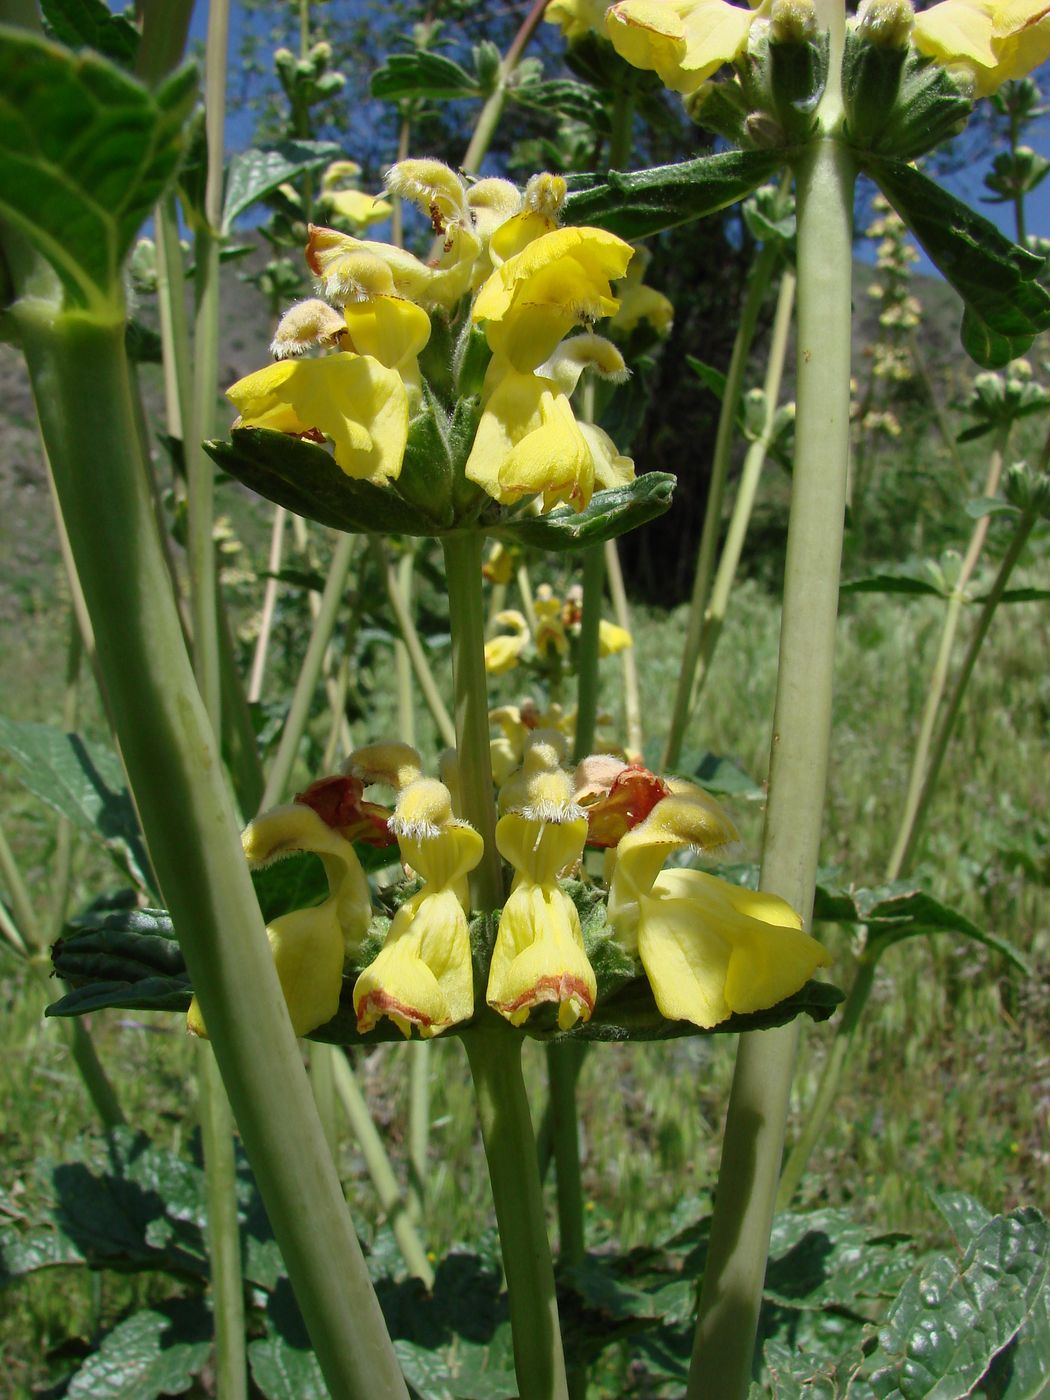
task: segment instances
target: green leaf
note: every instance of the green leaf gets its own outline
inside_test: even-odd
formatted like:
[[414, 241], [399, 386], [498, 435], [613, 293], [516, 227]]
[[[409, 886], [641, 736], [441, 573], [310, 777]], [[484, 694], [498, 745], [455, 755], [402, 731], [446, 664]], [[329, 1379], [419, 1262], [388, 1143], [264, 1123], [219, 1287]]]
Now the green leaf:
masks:
[[963, 1256], [937, 1256], [919, 1267], [891, 1306], [878, 1333], [878, 1345], [871, 1358], [871, 1392], [880, 1400], [954, 1400], [970, 1394], [999, 1352], [1009, 1344], [1044, 1301], [1050, 1281], [1050, 1226], [1037, 1210], [1023, 1209], [993, 1219], [974, 1237]]
[[949, 908], [908, 881], [900, 881], [873, 889], [833, 889], [821, 884], [817, 886], [814, 913], [815, 921], [863, 924], [868, 925], [870, 941], [878, 940], [881, 951], [906, 938], [944, 933], [958, 933], [997, 952], [1026, 976], [1032, 976], [1032, 969], [1023, 955], [1008, 941], [984, 930], [956, 911]]
[[52, 36], [61, 43], [71, 48], [89, 47], [124, 67], [132, 67], [138, 50], [140, 37], [137, 27], [126, 15], [112, 13], [103, 0], [41, 0], [41, 11]]
[[976, 1394], [995, 1400], [1045, 1400], [1050, 1390], [1050, 1289], [1045, 1287], [1031, 1314], [1013, 1340], [995, 1357]]
[[569, 79], [553, 79], [527, 83], [510, 88], [509, 97], [523, 106], [550, 115], [557, 113], [587, 126], [597, 132], [608, 132], [610, 125], [607, 107], [592, 86]]
[[213, 1326], [210, 1313], [203, 1299], [188, 1299], [162, 1303], [140, 1310], [118, 1324], [84, 1362], [65, 1393], [71, 1400], [151, 1400], [188, 1391], [210, 1358], [213, 1344]]
[[457, 63], [441, 54], [420, 51], [411, 53], [389, 55], [385, 65], [374, 73], [371, 80], [371, 96], [379, 100], [396, 101], [417, 97], [434, 100], [479, 97], [483, 95], [475, 78]]
[[577, 512], [569, 506], [560, 506], [544, 515], [517, 516], [488, 526], [487, 533], [507, 543], [553, 551], [568, 550], [618, 537], [663, 513], [670, 505], [676, 479], [670, 474], [653, 472], [644, 474], [626, 485], [597, 492], [583, 511]]
[[840, 586], [840, 592], [844, 594], [859, 593], [887, 593], [943, 596], [940, 589], [929, 579], [900, 573], [883, 573], [845, 581]]
[[229, 162], [226, 177], [221, 228], [224, 235], [229, 233], [236, 219], [254, 204], [268, 196], [282, 184], [320, 169], [339, 157], [341, 149], [336, 143], [317, 141], [287, 141], [271, 147], [250, 149], [234, 155]]
[[686, 359], [689, 366], [701, 381], [715, 396], [721, 402], [724, 397], [726, 382], [726, 375], [695, 357], [687, 354]]
[[145, 88], [107, 60], [87, 51], [78, 55], [25, 32], [6, 29], [0, 35], [0, 212], [53, 266], [72, 305], [111, 311], [121, 298], [120, 274], [123, 260], [142, 223], [174, 173], [182, 148], [182, 129], [195, 97], [196, 70], [186, 67], [153, 91]]
[[[1031, 587], [1004, 590], [1000, 596], [999, 603], [1013, 603], [1043, 601], [1050, 599], [1050, 589]], [[989, 595], [982, 595], [973, 600], [977, 602], [984, 602]]]
[[1002, 514], [1017, 515], [1021, 513], [1019, 507], [1000, 496], [984, 496], [968, 500], [965, 507], [967, 515], [974, 519], [979, 519], [987, 515], [997, 515]]
[[712, 794], [751, 801], [765, 801], [766, 795], [764, 787], [756, 782], [735, 760], [726, 756], [707, 752], [693, 766], [693, 778]]
[[150, 868], [120, 761], [111, 749], [49, 726], [14, 722], [0, 716], [0, 746], [17, 764], [24, 784], [32, 793], [81, 830], [99, 840], [126, 874], [144, 889], [150, 888]]
[[233, 429], [230, 441], [209, 441], [204, 446], [218, 466], [258, 494], [301, 515], [338, 530], [356, 533], [431, 535], [436, 534], [434, 522], [400, 496], [393, 487], [382, 488], [347, 476], [323, 446], [267, 429]]
[[776, 152], [732, 151], [676, 164], [632, 172], [608, 172], [604, 179], [596, 175], [570, 176], [570, 192], [564, 204], [565, 223], [595, 225], [610, 230], [629, 240], [644, 237], [716, 212], [744, 198], [773, 175], [782, 166], [782, 155]]
[[965, 304], [961, 339], [968, 354], [980, 365], [997, 369], [1026, 352], [1038, 332], [1050, 326], [1050, 292], [1035, 280], [1043, 264], [1040, 259], [1007, 239], [995, 226], [918, 171], [900, 161], [869, 156], [864, 166]]
[[113, 1005], [128, 1009], [185, 1011], [192, 995], [183, 957], [166, 911], [149, 909], [114, 913], [61, 939], [52, 947], [52, 959], [55, 973], [70, 984], [71, 990], [45, 1010], [47, 1016], [79, 1015]]
[[980, 1232], [993, 1218], [991, 1213], [975, 1198], [963, 1192], [929, 1192], [933, 1203], [948, 1224], [954, 1238], [961, 1249], [967, 1248]]

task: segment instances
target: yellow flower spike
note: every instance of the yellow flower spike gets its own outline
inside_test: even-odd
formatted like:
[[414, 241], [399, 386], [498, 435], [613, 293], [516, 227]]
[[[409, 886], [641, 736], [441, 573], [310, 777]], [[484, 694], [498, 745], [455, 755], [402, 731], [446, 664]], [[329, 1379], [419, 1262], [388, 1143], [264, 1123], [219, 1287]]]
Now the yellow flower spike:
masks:
[[496, 675], [505, 673], [517, 666], [522, 652], [528, 643], [530, 634], [528, 624], [524, 616], [516, 610], [504, 610], [497, 614], [494, 621], [498, 626], [511, 630], [507, 633], [493, 637], [484, 646], [485, 670], [490, 674]]
[[734, 1014], [769, 1008], [801, 988], [814, 971], [830, 961], [823, 947], [802, 930], [800, 917], [782, 900], [769, 894], [751, 892], [698, 870], [661, 870], [671, 852], [693, 845], [709, 848], [735, 838], [735, 828], [714, 801], [694, 790], [688, 795], [673, 795], [657, 803], [647, 819], [627, 833], [605, 859], [610, 888], [609, 918], [622, 945], [640, 957], [661, 1013], [669, 1019], [685, 1019], [707, 1030]]
[[408, 433], [408, 394], [400, 375], [371, 357], [341, 351], [319, 359], [278, 362], [238, 381], [226, 393], [241, 415], [237, 426], [266, 428], [301, 435], [322, 432], [334, 441], [336, 462], [348, 476], [381, 485], [399, 477]]
[[943, 0], [916, 15], [912, 37], [919, 52], [947, 65], [961, 65], [974, 76], [976, 97], [990, 95], [1006, 80], [1023, 77], [1050, 57], [1050, 7], [1045, 0]]
[[467, 917], [467, 876], [482, 858], [483, 842], [476, 830], [453, 816], [451, 792], [443, 783], [418, 776], [402, 788], [389, 826], [396, 833], [404, 862], [424, 879], [424, 887], [401, 906], [391, 924], [383, 949], [358, 978], [353, 996], [359, 1031], [368, 1031], [385, 1015], [408, 1037], [414, 1024], [424, 1038], [433, 1036], [473, 1015], [473, 974]]
[[534, 602], [534, 608], [537, 624], [534, 642], [536, 650], [540, 657], [546, 657], [553, 653], [564, 655], [568, 652], [568, 639], [566, 635], [562, 617], [562, 601], [553, 594], [549, 585], [541, 584], [536, 591]]
[[[275, 918], [265, 929], [295, 1035], [302, 1036], [331, 1020], [338, 1010], [345, 956], [355, 953], [367, 931], [372, 914], [368, 884], [352, 846], [328, 826], [312, 808], [294, 802], [269, 811], [250, 823], [242, 835], [242, 846], [250, 867], [260, 868], [280, 858], [305, 850], [320, 856], [331, 890], [327, 899], [314, 908], [295, 911]], [[187, 1015], [187, 1028], [197, 1036], [208, 1037], [196, 996]]]
[[270, 346], [270, 353], [275, 360], [299, 357], [318, 347], [331, 347], [346, 333], [346, 325], [342, 316], [325, 302], [318, 299], [310, 299], [293, 305], [281, 318]]
[[666, 86], [684, 95], [693, 92], [723, 64], [731, 62], [745, 50], [754, 11], [718, 0], [620, 0], [607, 11], [606, 31], [617, 52], [632, 66], [656, 71]]
[[529, 494], [543, 494], [545, 509], [561, 500], [569, 500], [580, 510], [588, 503], [593, 490], [594, 469], [592, 454], [567, 401], [553, 382], [529, 373], [520, 373], [501, 360], [494, 360], [487, 375], [485, 404], [464, 473], [501, 504], [510, 504]]
[[616, 654], [633, 646], [633, 638], [629, 631], [602, 618], [599, 624], [599, 655], [603, 657]]
[[345, 771], [358, 778], [366, 784], [383, 783], [399, 792], [410, 784], [422, 778], [422, 760], [417, 750], [406, 743], [395, 741], [361, 746], [351, 753], [345, 763]]
[[[613, 314], [620, 305], [612, 294], [610, 282], [623, 277], [633, 253], [631, 246], [608, 231], [586, 227], [555, 229], [540, 236], [498, 266], [479, 292], [472, 311], [474, 321], [487, 323], [486, 333], [493, 351], [505, 357], [521, 372], [531, 371], [544, 361], [574, 325]], [[489, 248], [495, 253], [500, 234], [498, 230]]]
[[587, 821], [572, 797], [572, 779], [560, 766], [565, 750], [564, 737], [551, 730], [529, 736], [522, 769], [505, 784], [500, 797], [502, 816], [496, 827], [496, 846], [516, 871], [511, 893], [501, 914], [491, 962], [486, 998], [489, 1005], [516, 1026], [524, 1023], [533, 1007], [546, 1002], [557, 1003], [559, 1027], [567, 1030], [579, 1019], [590, 1019], [597, 993], [596, 980], [585, 951], [578, 913], [571, 899], [557, 884], [559, 872], [580, 862], [587, 833]]
[[574, 392], [584, 371], [589, 369], [601, 378], [617, 384], [625, 382], [630, 372], [619, 349], [608, 339], [592, 333], [582, 333], [562, 341], [545, 363], [536, 369], [538, 374], [554, 381], [562, 392], [568, 396]]

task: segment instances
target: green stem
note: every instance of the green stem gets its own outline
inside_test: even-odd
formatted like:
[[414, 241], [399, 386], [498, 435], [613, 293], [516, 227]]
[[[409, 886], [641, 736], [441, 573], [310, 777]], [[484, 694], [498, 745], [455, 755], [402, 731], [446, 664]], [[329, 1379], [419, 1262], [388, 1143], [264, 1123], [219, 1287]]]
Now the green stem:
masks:
[[334, 1161], [338, 1161], [336, 1154], [338, 1149], [337, 1106], [337, 1096], [333, 1063], [334, 1047], [317, 1042], [310, 1042], [308, 1064], [313, 1095], [326, 1140]]
[[225, 1400], [246, 1400], [248, 1389], [244, 1327], [244, 1287], [242, 1277], [232, 1113], [211, 1045], [199, 1041], [197, 1048], [198, 1088], [207, 1203], [207, 1235], [215, 1338], [214, 1353], [217, 1393]]
[[184, 52], [195, 0], [154, 0], [143, 5], [142, 35], [136, 56], [135, 73], [148, 86], [155, 86], [177, 66]]
[[758, 319], [780, 251], [778, 242], [770, 241], [762, 246], [752, 267], [738, 324], [720, 408], [710, 479], [682, 656], [682, 662], [663, 762], [664, 769], [674, 769], [679, 762], [688, 722], [690, 702], [722, 519], [723, 502], [745, 373]]
[[856, 1029], [873, 987], [876, 965], [884, 945], [869, 942], [859, 958], [853, 984], [838, 1014], [838, 1023], [815, 1097], [807, 1112], [802, 1129], [787, 1158], [779, 1183], [776, 1201], [777, 1212], [789, 1209], [815, 1147], [820, 1138], [824, 1124], [836, 1095], [839, 1081], [853, 1046]]
[[502, 61], [495, 88], [481, 109], [467, 148], [459, 166], [465, 174], [476, 174], [488, 150], [500, 120], [506, 100], [508, 82], [519, 62], [529, 41], [543, 18], [547, 0], [535, 0]]
[[[59, 817], [56, 827], [55, 847], [50, 880], [52, 895], [50, 906], [49, 924], [56, 934], [60, 933], [64, 923], [70, 896], [72, 879], [73, 847], [72, 826], [66, 817]], [[79, 702], [79, 678], [84, 649], [76, 617], [71, 611], [62, 719], [62, 730], [68, 734], [76, 731]]]
[[250, 675], [247, 696], [249, 703], [257, 703], [261, 697], [279, 585], [276, 575], [281, 569], [287, 511], [282, 506], [275, 506], [267, 565], [268, 577], [265, 585], [259, 632]]
[[[350, 675], [350, 641], [347, 637], [334, 682], [334, 690], [330, 702], [331, 719], [328, 738], [322, 763], [322, 772], [328, 774], [334, 771], [339, 753], [342, 731], [346, 723], [345, 714]], [[349, 745], [344, 752], [344, 758], [350, 751]]]
[[379, 536], [370, 535], [369, 543], [414, 672], [443, 744], [451, 748], [456, 742], [456, 729], [444, 703], [423, 649], [422, 643], [400, 588], [397, 572], [387, 554], [384, 543]]
[[559, 1258], [562, 1265], [571, 1267], [580, 1264], [584, 1257], [584, 1217], [582, 1178], [580, 1165], [578, 1115], [575, 1090], [583, 1058], [584, 1046], [571, 1042], [564, 1044], [548, 1044], [546, 1048], [551, 1118], [551, 1137], [556, 1173], [559, 1238]]
[[45, 940], [17, 861], [1, 827], [0, 830], [0, 878], [7, 891], [7, 901], [22, 944], [20, 951], [27, 954], [31, 951], [42, 951], [45, 946]]
[[[642, 760], [644, 736], [641, 718], [641, 705], [636, 650], [633, 644], [620, 652], [624, 687], [624, 710], [627, 754], [629, 758]], [[616, 540], [608, 540], [605, 545], [605, 561], [610, 595], [617, 624], [633, 636], [631, 615]]]
[[213, 735], [189, 666], [152, 511], [144, 466], [137, 454], [120, 307], [106, 323], [69, 312], [38, 296], [21, 298], [14, 306], [71, 549], [91, 617], [104, 687], [165, 902], [173, 918], [253, 1169], [329, 1389], [349, 1400], [407, 1395], [317, 1119], [246, 866]]
[[793, 313], [796, 281], [793, 271], [785, 270], [782, 277], [770, 344], [764, 388], [766, 416], [760, 436], [748, 447], [722, 552], [711, 590], [710, 601], [703, 624], [696, 674], [690, 701], [690, 714], [694, 713], [701, 692], [709, 674], [711, 663], [724, 623], [761, 475], [772, 437]]
[[472, 906], [484, 912], [503, 906], [503, 874], [495, 839], [495, 810], [491, 764], [487, 685], [484, 658], [484, 608], [481, 573], [483, 536], [475, 531], [442, 538], [449, 600], [455, 704], [455, 735], [464, 818], [472, 824], [484, 840], [484, 855], [471, 877]]
[[603, 545], [588, 546], [583, 555], [583, 597], [581, 627], [577, 645], [577, 710], [574, 751], [574, 760], [578, 762], [593, 751], [598, 705], [599, 677], [599, 637], [605, 577], [605, 555]]
[[410, 1272], [422, 1281], [428, 1290], [433, 1287], [434, 1275], [424, 1247], [411, 1220], [407, 1206], [355, 1075], [344, 1053], [336, 1047], [314, 1045], [314, 1049], [322, 1048], [330, 1052], [336, 1091], [346, 1113], [351, 1130], [359, 1146], [382, 1209], [387, 1216], [404, 1261]]
[[521, 602], [523, 612], [528, 623], [531, 633], [536, 634], [538, 622], [535, 610], [534, 595], [527, 563], [521, 562], [516, 571], [516, 582]]
[[[909, 782], [900, 824], [886, 873], [887, 880], [895, 880], [900, 874], [914, 846], [924, 791], [929, 801], [928, 774], [930, 748], [949, 672], [952, 652], [965, 598], [965, 590], [979, 560], [989, 529], [990, 517], [986, 514], [976, 522], [960, 567], [959, 576], [947, 605], [938, 651], [930, 681], [909, 776]], [[990, 458], [983, 494], [989, 498], [996, 493], [1001, 475], [1009, 429], [1002, 430]]]
[[533, 1166], [536, 1159], [535, 1139], [521, 1069], [522, 1038], [500, 1030], [494, 1032], [463, 1035], [476, 1093], [483, 1141], [488, 1164], [509, 1297], [516, 1372], [521, 1400], [568, 1400], [553, 1271], [539, 1178]]
[[954, 685], [945, 706], [937, 732], [932, 744], [926, 776], [919, 796], [908, 839], [901, 853], [901, 868], [907, 867], [920, 836], [962, 701], [980, 651], [1010, 576], [1037, 520], [1036, 511], [1025, 511], [1019, 519], [1014, 534], [1002, 560], [992, 588], [986, 598]]
[[[395, 665], [397, 681], [398, 709], [398, 736], [407, 744], [415, 747], [415, 718], [413, 701], [411, 660], [404, 642], [399, 640], [395, 644]], [[414, 561], [414, 553], [409, 549], [402, 555], [397, 568], [397, 586], [406, 611], [411, 619], [411, 601]]]
[[[829, 751], [834, 650], [848, 455], [851, 327], [852, 216], [855, 169], [848, 148], [833, 135], [841, 120], [840, 66], [844, 29], [843, 0], [817, 0], [818, 21], [831, 31], [831, 78], [818, 113], [822, 130], [798, 160], [798, 356], [796, 450], [788, 535], [779, 667], [771, 749], [769, 794], [760, 887], [787, 900], [810, 923]], [[742, 1400], [748, 1392], [797, 1039], [797, 1026], [741, 1036], [731, 1092], [687, 1400]]]
[[411, 1220], [418, 1222], [423, 1218], [425, 1205], [430, 1125], [430, 1070], [431, 1044], [428, 1040], [411, 1041], [406, 1048], [409, 1058], [409, 1101], [408, 1124], [409, 1174], [408, 1208]]
[[277, 751], [268, 776], [261, 803], [264, 810], [284, 799], [320, 677], [324, 657], [336, 623], [345, 592], [348, 572], [357, 544], [357, 536], [339, 533], [336, 540], [319, 609], [297, 680]]

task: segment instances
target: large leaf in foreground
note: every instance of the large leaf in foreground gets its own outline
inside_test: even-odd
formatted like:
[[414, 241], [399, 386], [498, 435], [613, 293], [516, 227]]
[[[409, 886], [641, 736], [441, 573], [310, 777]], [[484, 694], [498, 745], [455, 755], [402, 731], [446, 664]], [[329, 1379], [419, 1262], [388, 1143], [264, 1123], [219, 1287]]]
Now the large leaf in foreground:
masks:
[[783, 165], [781, 153], [732, 151], [680, 163], [631, 172], [609, 171], [604, 178], [594, 175], [570, 177], [571, 188], [564, 206], [565, 223], [603, 227], [627, 239], [641, 238], [714, 213], [746, 197]]
[[120, 272], [125, 254], [176, 167], [181, 153], [183, 125], [192, 105], [196, 84], [195, 70], [188, 67], [151, 91], [95, 53], [74, 54], [22, 30], [0, 29], [0, 217], [10, 222], [54, 267], [72, 305], [111, 309], [120, 296]]
[[870, 157], [864, 166], [966, 305], [961, 330], [962, 343], [968, 354], [980, 365], [997, 369], [1025, 353], [1038, 333], [1050, 327], [1050, 292], [1035, 280], [1042, 266], [1042, 260], [1009, 240], [999, 229], [911, 166], [896, 160]]
[[104, 0], [41, 0], [40, 8], [51, 35], [61, 43], [75, 49], [85, 47], [93, 49], [122, 66], [132, 67], [140, 44], [140, 33], [129, 15], [114, 14]]

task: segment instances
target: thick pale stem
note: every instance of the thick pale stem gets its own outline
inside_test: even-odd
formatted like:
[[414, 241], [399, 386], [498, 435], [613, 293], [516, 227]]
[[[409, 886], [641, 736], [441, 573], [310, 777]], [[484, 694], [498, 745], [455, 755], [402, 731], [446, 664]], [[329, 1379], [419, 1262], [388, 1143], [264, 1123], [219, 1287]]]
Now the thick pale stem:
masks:
[[762, 246], [751, 270], [738, 324], [720, 408], [710, 479], [682, 656], [682, 663], [663, 762], [665, 768], [673, 769], [679, 761], [687, 727], [691, 692], [701, 641], [722, 518], [723, 503], [745, 374], [758, 319], [780, 251], [775, 241]]
[[[798, 166], [798, 361], [796, 449], [785, 573], [784, 600], [761, 887], [785, 899], [810, 922], [829, 750], [834, 649], [847, 468], [851, 322], [852, 212], [855, 171], [848, 149], [833, 137], [842, 106], [837, 84], [844, 22], [841, 0], [826, 0], [817, 10], [832, 34], [831, 72], [836, 76], [821, 106], [823, 132], [801, 156]], [[748, 1390], [797, 1040], [796, 1027], [741, 1036], [729, 1108], [688, 1393], [690, 1400], [742, 1400]]]
[[343, 1052], [335, 1047], [315, 1045], [313, 1051], [321, 1050], [330, 1053], [336, 1091], [346, 1113], [351, 1130], [360, 1148], [383, 1211], [387, 1216], [406, 1265], [411, 1273], [422, 1281], [428, 1290], [433, 1287], [434, 1275], [424, 1247], [411, 1220], [409, 1211], [355, 1075]]
[[357, 536], [340, 534], [336, 540], [320, 605], [285, 722], [280, 743], [267, 779], [261, 805], [265, 809], [284, 799], [321, 673], [323, 660], [334, 630], [346, 589], [347, 574], [357, 545]]
[[521, 1069], [521, 1038], [499, 1031], [489, 1034], [477, 1033], [463, 1037], [475, 1086], [482, 1136], [488, 1164], [508, 1288], [517, 1379], [521, 1400], [568, 1400], [553, 1272], [540, 1183], [535, 1167], [536, 1147]]
[[337, 1115], [337, 1097], [333, 1066], [333, 1046], [316, 1042], [310, 1044], [308, 1062], [311, 1085], [315, 1103], [329, 1149], [337, 1163], [338, 1136]]
[[189, 664], [157, 534], [143, 465], [137, 455], [120, 314], [104, 325], [29, 299], [15, 303], [17, 317], [71, 548], [92, 620], [106, 693], [162, 892], [175, 924], [246, 1147], [321, 1366], [332, 1392], [356, 1399], [407, 1395], [310, 1097], [248, 872], [215, 743]]
[[766, 414], [762, 432], [747, 451], [722, 552], [711, 591], [710, 602], [703, 625], [698, 663], [690, 704], [690, 714], [694, 711], [708, 674], [727, 611], [762, 471], [772, 438], [782, 375], [793, 314], [796, 280], [793, 272], [785, 270], [782, 278], [771, 339], [764, 387]]
[[455, 705], [455, 737], [464, 818], [472, 824], [484, 840], [484, 855], [471, 877], [471, 898], [474, 909], [489, 911], [503, 906], [503, 880], [501, 863], [495, 840], [495, 809], [491, 763], [487, 684], [484, 657], [484, 610], [481, 569], [483, 537], [477, 532], [444, 536], [443, 543], [449, 601]]
[[417, 1223], [423, 1218], [425, 1205], [430, 1124], [430, 1087], [431, 1045], [428, 1040], [412, 1041], [406, 1048], [409, 1056], [409, 1108], [408, 1115], [409, 1183], [408, 1202], [410, 1217]]

